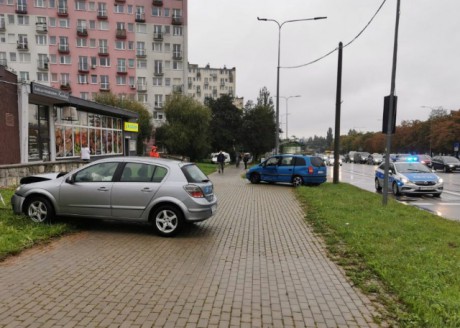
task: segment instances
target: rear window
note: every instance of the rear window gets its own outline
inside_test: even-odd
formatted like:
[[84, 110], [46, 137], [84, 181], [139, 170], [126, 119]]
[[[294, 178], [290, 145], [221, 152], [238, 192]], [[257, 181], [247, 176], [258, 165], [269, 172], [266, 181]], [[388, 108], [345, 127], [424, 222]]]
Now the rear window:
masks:
[[319, 157], [310, 157], [311, 165], [315, 167], [324, 167], [325, 165], [324, 161]]
[[294, 165], [297, 166], [306, 166], [306, 162], [304, 158], [302, 157], [295, 157], [294, 160]]
[[205, 182], [209, 181], [208, 177], [195, 165], [194, 164], [191, 164], [184, 166], [181, 168], [188, 182], [193, 183]]

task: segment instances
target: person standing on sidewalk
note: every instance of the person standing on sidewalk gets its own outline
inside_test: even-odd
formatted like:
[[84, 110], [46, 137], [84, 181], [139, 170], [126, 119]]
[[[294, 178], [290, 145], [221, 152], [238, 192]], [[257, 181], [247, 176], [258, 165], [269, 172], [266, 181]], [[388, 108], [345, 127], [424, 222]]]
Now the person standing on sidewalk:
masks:
[[217, 160], [219, 173], [224, 173], [225, 157], [225, 156], [221, 150], [217, 156]]
[[246, 169], [247, 169], [247, 165], [249, 160], [249, 154], [247, 153], [245, 153], [243, 157], [244, 167]]

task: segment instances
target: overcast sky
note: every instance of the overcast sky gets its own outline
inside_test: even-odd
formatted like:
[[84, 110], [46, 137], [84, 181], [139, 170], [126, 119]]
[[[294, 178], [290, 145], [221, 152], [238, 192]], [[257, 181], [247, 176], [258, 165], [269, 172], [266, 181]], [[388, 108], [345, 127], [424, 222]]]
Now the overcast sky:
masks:
[[[273, 22], [258, 21], [257, 17], [274, 19], [281, 23], [288, 20], [327, 16], [325, 20], [286, 23], [281, 30], [281, 68], [302, 65], [318, 58], [338, 47], [339, 42], [348, 43], [363, 29], [384, 1], [376, 0], [189, 0], [189, 62], [203, 66], [236, 68], [236, 95], [247, 100], [256, 100], [260, 89], [266, 86], [276, 102], [276, 76], [278, 41], [278, 26]], [[397, 124], [404, 120], [427, 120], [431, 110], [421, 106], [440, 107], [449, 110], [460, 109], [460, 0], [401, 0], [401, 9], [395, 93], [398, 97]], [[341, 135], [352, 129], [363, 132], [370, 131], [381, 131], [383, 106], [383, 97], [390, 94], [396, 11], [396, 0], [386, 0], [381, 10], [362, 35], [343, 50]], [[335, 129], [335, 113], [338, 52], [334, 53], [317, 63], [299, 68], [282, 68], [280, 76], [280, 96], [285, 97], [301, 95], [288, 101], [288, 133], [297, 137], [325, 136], [329, 127]], [[285, 134], [286, 110], [286, 100], [280, 97], [280, 116], [281, 127]]]

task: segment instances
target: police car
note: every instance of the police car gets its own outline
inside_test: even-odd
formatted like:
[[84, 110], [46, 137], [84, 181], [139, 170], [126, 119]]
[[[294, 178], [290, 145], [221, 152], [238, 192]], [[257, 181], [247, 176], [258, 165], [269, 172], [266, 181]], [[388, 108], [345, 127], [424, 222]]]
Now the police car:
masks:
[[[389, 163], [389, 170], [388, 183], [392, 190], [394, 195], [409, 194], [431, 194], [435, 197], [440, 197], [443, 190], [443, 179], [438, 176], [430, 170], [427, 166], [415, 161], [416, 157], [408, 160]], [[384, 169], [385, 163], [382, 163], [375, 171], [375, 187], [377, 191], [381, 191], [384, 184]]]

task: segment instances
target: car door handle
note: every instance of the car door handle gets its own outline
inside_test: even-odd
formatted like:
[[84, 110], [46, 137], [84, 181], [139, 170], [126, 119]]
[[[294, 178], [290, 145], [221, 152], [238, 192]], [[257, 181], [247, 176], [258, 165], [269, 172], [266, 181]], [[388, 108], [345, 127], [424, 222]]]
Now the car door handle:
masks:
[[101, 187], [96, 190], [101, 191], [105, 192], [110, 190], [109, 189], [105, 187]]
[[141, 190], [143, 192], [150, 192], [154, 191], [150, 188], [146, 187]]

